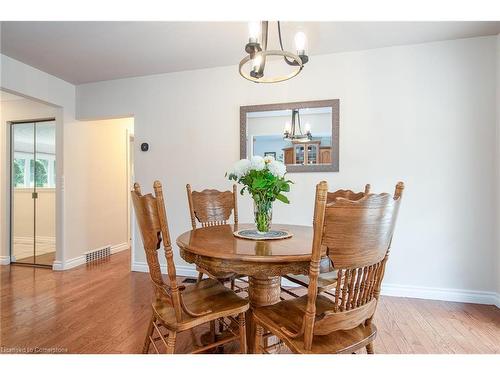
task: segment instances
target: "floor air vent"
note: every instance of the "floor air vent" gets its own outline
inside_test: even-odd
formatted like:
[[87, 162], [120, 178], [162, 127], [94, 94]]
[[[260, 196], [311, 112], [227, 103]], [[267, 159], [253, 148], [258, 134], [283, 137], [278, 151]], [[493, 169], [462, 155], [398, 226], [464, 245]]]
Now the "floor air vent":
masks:
[[86, 263], [90, 263], [99, 260], [104, 259], [110, 256], [111, 254], [111, 248], [112, 247], [108, 246], [103, 248], [95, 250], [90, 251], [86, 253], [85, 252], [85, 257]]

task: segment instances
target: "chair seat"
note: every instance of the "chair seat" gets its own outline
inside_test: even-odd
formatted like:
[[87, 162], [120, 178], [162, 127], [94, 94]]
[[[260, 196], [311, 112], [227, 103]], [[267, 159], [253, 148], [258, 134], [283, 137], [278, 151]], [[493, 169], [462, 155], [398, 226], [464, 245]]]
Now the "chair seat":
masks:
[[[336, 286], [337, 280], [337, 270], [325, 273], [321, 273], [318, 278], [318, 291], [321, 292], [332, 289]], [[308, 287], [310, 281], [308, 276], [302, 275], [286, 275], [282, 276], [289, 280], [301, 286]]]
[[174, 310], [169, 303], [158, 299], [152, 304], [153, 310], [156, 316], [163, 321], [164, 325], [169, 329], [177, 331], [182, 331], [215, 319], [238, 314], [247, 311], [249, 307], [248, 301], [242, 298], [216, 280], [212, 279], [205, 279], [198, 283], [187, 286], [182, 292], [184, 302], [188, 309], [195, 313], [201, 313], [210, 309], [210, 312], [199, 317], [193, 317], [183, 313], [182, 322], [177, 322]]
[[351, 354], [359, 349], [363, 348], [375, 339], [377, 331], [376, 326], [372, 323], [366, 326], [361, 324], [355, 328], [349, 330], [335, 331], [328, 335], [314, 336], [311, 350], [304, 350], [303, 337], [294, 340], [290, 345], [297, 352], [309, 354]]
[[[313, 342], [311, 350], [304, 350], [303, 335], [297, 338], [286, 338], [280, 329], [283, 327], [292, 332], [298, 332], [301, 328], [307, 304], [307, 295], [290, 300], [285, 300], [273, 305], [255, 308], [253, 314], [256, 323], [264, 326], [274, 333], [278, 332], [290, 349], [295, 352], [300, 353], [351, 353], [365, 346], [375, 338], [376, 332], [376, 328], [374, 324], [370, 324], [366, 326], [362, 325], [352, 329], [343, 331], [335, 331], [326, 335], [314, 335]], [[332, 301], [324, 296], [318, 295], [316, 301], [316, 316], [322, 315], [325, 312], [331, 310], [333, 306]]]

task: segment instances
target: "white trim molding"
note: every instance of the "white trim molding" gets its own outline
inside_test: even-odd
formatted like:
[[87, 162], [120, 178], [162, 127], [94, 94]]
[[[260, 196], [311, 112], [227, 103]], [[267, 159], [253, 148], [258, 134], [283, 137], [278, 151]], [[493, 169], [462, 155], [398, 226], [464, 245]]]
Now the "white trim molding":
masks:
[[[188, 277], [197, 278], [198, 272], [195, 266], [189, 265], [176, 265], [176, 273], [178, 277]], [[149, 272], [148, 266], [146, 262], [133, 262], [131, 270], [137, 272]], [[288, 280], [282, 278], [281, 282], [283, 286], [288, 286], [292, 287], [297, 285], [293, 283]], [[160, 265], [162, 274], [166, 274], [167, 272], [166, 265]]]
[[382, 284], [381, 295], [390, 296], [436, 300], [450, 301], [454, 302], [473, 303], [499, 306], [500, 295], [494, 292], [470, 290], [445, 288], [422, 287], [405, 285], [391, 284]]
[[[500, 294], [493, 292], [441, 288], [419, 287], [405, 285], [389, 284], [382, 284], [381, 295], [389, 296], [413, 298], [435, 300], [492, 305], [495, 305], [500, 308]], [[197, 277], [198, 273], [194, 266], [186, 265], [176, 266], [177, 276], [192, 277]], [[141, 272], [150, 272], [146, 262], [138, 262], [136, 261], [132, 263], [132, 271]], [[282, 286], [297, 286], [297, 285], [285, 279], [282, 279]], [[161, 265], [161, 273], [166, 274], [166, 265]]]
[[494, 303], [493, 303], [496, 307], [500, 308], [500, 293], [495, 293], [494, 298]]
[[53, 266], [53, 270], [58, 271], [68, 270], [69, 269], [85, 264], [85, 256], [83, 255], [78, 257], [77, 257], [64, 261], [54, 261]]
[[[82, 255], [65, 261], [54, 261], [52, 269], [56, 271], [61, 271], [66, 270], [82, 265], [86, 263], [85, 256], [86, 255]], [[122, 251], [129, 249], [129, 245], [125, 242], [119, 244], [110, 246], [111, 250], [110, 249], [111, 254], [115, 254]]]
[[[56, 243], [56, 239], [55, 237], [45, 236], [36, 236], [36, 243], [51, 245], [55, 245]], [[17, 244], [33, 245], [33, 237], [27, 237], [19, 236], [13, 238], [13, 242]]]
[[130, 248], [129, 244], [126, 242], [119, 244], [110, 246], [111, 250], [110, 249], [111, 254], [114, 254], [122, 251], [127, 250]]
[[11, 261], [10, 256], [0, 256], [0, 265], [9, 265]]
[[[186, 277], [197, 277], [198, 273], [195, 267], [193, 266], [179, 265], [178, 267], [176, 264], [176, 272], [177, 276]], [[136, 261], [132, 263], [131, 270], [137, 272], [149, 272], [148, 266], [146, 262], [138, 262]], [[163, 274], [167, 273], [166, 265], [162, 264], [161, 263], [160, 267]]]

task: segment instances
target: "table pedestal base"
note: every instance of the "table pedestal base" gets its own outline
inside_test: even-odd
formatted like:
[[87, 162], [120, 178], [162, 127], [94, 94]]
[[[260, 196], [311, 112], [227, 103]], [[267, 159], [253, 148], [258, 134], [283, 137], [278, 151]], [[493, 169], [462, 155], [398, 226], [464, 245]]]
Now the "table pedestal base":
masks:
[[277, 276], [273, 277], [265, 277], [249, 276], [249, 286], [248, 290], [250, 305], [250, 309], [247, 313], [246, 318], [248, 353], [253, 353], [255, 345], [255, 324], [252, 317], [252, 307], [258, 307], [272, 305], [280, 301], [280, 293], [281, 277]]

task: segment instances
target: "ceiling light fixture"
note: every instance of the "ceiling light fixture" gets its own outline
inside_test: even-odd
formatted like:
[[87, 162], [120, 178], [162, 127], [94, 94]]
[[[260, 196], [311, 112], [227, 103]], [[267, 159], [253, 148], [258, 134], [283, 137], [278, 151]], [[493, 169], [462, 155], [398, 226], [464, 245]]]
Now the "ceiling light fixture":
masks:
[[[241, 76], [250, 81], [257, 83], [272, 83], [284, 81], [292, 78], [299, 74], [309, 59], [305, 52], [306, 50], [306, 35], [302, 32], [297, 32], [295, 36], [296, 54], [284, 50], [283, 46], [280, 23], [281, 22], [277, 21], [277, 26], [280, 50], [268, 50], [268, 21], [260, 22], [249, 22], [249, 40], [245, 47], [245, 51], [249, 54], [240, 61], [239, 68], [239, 72]], [[266, 58], [270, 56], [282, 56], [286, 64], [295, 68], [292, 72], [284, 75], [267, 77], [265, 73]], [[245, 70], [245, 66], [251, 60], [251, 68], [248, 74]]]

